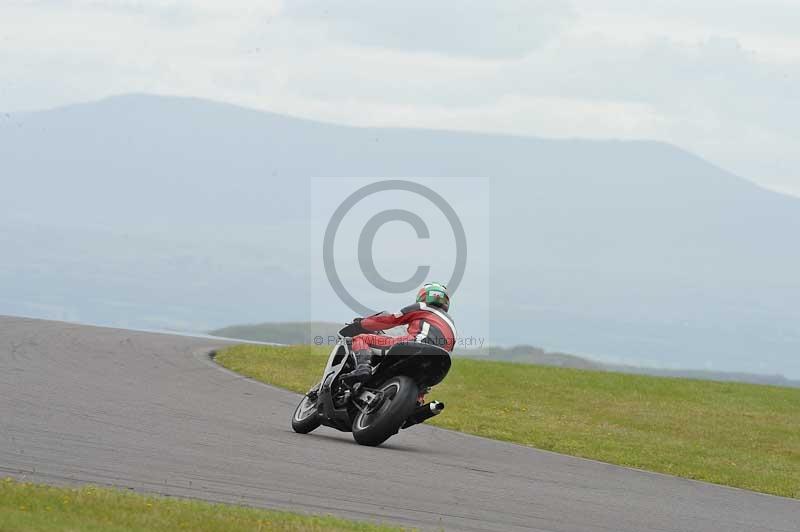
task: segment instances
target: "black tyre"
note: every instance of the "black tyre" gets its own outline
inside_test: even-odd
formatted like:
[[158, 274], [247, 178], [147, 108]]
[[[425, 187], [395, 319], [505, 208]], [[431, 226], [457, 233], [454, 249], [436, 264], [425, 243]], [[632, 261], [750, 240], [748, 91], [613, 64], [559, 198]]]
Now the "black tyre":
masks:
[[419, 391], [417, 385], [411, 378], [404, 376], [396, 376], [383, 383], [379, 389], [384, 392], [384, 399], [376, 409], [367, 413], [359, 412], [353, 421], [352, 430], [354, 438], [360, 445], [377, 446], [393, 435], [397, 433], [404, 422], [412, 413], [415, 408]]
[[320, 422], [317, 407], [316, 401], [311, 400], [308, 396], [304, 396], [294, 412], [292, 419], [292, 427], [295, 432], [305, 434], [310, 432], [320, 426]]

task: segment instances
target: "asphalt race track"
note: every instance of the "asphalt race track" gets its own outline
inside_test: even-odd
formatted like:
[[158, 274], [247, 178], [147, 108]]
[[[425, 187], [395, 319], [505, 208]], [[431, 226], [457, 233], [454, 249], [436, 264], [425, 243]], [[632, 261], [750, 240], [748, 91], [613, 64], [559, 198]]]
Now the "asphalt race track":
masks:
[[292, 433], [289, 418], [300, 396], [241, 377], [216, 366], [208, 357], [210, 350], [225, 345], [224, 341], [93, 327], [28, 319], [0, 317], [0, 475], [56, 484], [95, 483], [171, 495], [342, 516], [429, 529], [579, 531], [800, 531], [800, 502], [603, 464], [423, 426], [402, 432], [378, 449], [356, 446], [350, 435], [322, 427], [308, 436]]

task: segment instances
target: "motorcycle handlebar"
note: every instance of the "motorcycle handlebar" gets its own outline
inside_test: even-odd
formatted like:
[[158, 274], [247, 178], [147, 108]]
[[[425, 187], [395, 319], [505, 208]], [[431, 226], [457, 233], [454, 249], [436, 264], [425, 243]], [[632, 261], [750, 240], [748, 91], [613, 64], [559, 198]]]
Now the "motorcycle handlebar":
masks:
[[357, 336], [361, 334], [383, 334], [383, 331], [370, 331], [363, 328], [360, 324], [360, 318], [353, 322], [345, 325], [338, 333], [340, 337], [352, 337]]

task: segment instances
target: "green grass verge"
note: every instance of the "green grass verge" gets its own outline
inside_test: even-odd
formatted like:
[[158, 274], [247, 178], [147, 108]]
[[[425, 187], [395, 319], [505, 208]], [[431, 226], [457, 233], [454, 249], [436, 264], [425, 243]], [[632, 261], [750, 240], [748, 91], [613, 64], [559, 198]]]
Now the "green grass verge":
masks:
[[[800, 499], [800, 389], [635, 375], [455, 358], [450, 374], [430, 396], [448, 404], [444, 413], [428, 422], [434, 425], [473, 434], [602, 461]], [[283, 347], [239, 345], [218, 353], [216, 361], [233, 371], [302, 393], [318, 380], [329, 350], [310, 346]]]
[[333, 530], [371, 532], [397, 530], [401, 529], [348, 521], [331, 517], [322, 517], [263, 510], [231, 505], [213, 504], [199, 501], [140, 495], [119, 490], [90, 487], [75, 489], [50, 487], [4, 479], [0, 484], [0, 530], [20, 532], [36, 531], [105, 532], [142, 532], [183, 530], [201, 532], [273, 531], [320, 532]]

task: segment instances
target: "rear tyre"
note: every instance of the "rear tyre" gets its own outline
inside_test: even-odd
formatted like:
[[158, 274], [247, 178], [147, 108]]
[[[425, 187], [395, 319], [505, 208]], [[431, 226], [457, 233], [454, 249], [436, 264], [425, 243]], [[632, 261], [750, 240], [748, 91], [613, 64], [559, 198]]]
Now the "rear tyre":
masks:
[[415, 382], [407, 376], [396, 376], [383, 383], [379, 388], [384, 394], [384, 399], [375, 410], [368, 413], [359, 412], [353, 421], [352, 430], [355, 441], [361, 445], [372, 446], [377, 446], [396, 433], [411, 414], [416, 406], [419, 390]]
[[317, 407], [316, 400], [311, 400], [308, 396], [304, 396], [294, 413], [292, 419], [292, 427], [295, 432], [305, 434], [310, 432], [320, 426], [320, 422]]

